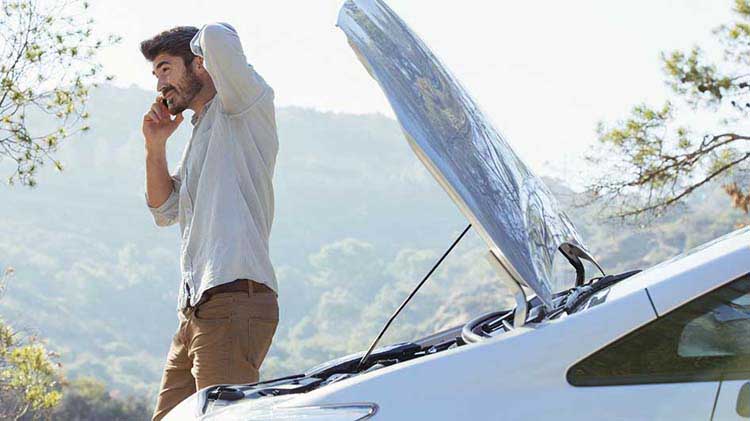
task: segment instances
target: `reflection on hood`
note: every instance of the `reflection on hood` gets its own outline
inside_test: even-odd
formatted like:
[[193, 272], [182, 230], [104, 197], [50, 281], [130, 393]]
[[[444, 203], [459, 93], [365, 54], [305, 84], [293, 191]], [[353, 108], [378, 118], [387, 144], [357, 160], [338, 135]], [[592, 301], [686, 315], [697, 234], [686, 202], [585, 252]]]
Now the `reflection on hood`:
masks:
[[552, 293], [575, 279], [562, 280], [553, 270], [555, 259], [565, 259], [556, 249], [563, 241], [581, 242], [573, 226], [543, 182], [535, 176], [478, 108], [475, 102], [425, 45], [382, 0], [348, 0], [341, 9], [338, 25], [346, 34], [350, 44], [367, 70], [378, 82], [389, 100], [408, 141], [418, 157], [450, 196], [514, 279], [530, 287], [547, 305], [551, 304]]

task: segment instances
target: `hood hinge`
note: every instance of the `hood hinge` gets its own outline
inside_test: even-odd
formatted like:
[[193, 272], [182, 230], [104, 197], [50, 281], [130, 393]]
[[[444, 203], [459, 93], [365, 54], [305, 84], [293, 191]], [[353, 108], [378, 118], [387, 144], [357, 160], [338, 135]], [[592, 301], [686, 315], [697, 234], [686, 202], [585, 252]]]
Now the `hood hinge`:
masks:
[[520, 283], [516, 280], [511, 271], [506, 268], [494, 252], [490, 250], [487, 257], [491, 265], [501, 276], [513, 294], [516, 304], [514, 315], [514, 321], [513, 328], [524, 327], [528, 313], [528, 299], [524, 290]]

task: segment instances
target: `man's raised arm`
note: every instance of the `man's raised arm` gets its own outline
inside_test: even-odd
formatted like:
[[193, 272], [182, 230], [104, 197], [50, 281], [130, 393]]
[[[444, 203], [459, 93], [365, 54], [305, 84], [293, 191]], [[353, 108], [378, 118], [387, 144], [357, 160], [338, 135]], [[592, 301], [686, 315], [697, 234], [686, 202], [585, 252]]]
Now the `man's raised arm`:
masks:
[[191, 50], [195, 55], [203, 57], [203, 64], [210, 76], [226, 113], [231, 114], [241, 113], [250, 107], [270, 89], [247, 62], [238, 34], [231, 25], [224, 23], [211, 23], [204, 26], [193, 38], [191, 42]]

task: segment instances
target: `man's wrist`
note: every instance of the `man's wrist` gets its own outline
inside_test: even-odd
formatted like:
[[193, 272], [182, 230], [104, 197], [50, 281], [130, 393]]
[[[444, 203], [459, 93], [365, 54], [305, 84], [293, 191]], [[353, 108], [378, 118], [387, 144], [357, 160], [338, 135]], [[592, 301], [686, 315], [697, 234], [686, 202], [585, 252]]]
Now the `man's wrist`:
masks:
[[160, 159], [166, 157], [166, 145], [164, 144], [153, 142], [155, 143], [150, 143], [147, 139], [146, 144], [146, 159]]

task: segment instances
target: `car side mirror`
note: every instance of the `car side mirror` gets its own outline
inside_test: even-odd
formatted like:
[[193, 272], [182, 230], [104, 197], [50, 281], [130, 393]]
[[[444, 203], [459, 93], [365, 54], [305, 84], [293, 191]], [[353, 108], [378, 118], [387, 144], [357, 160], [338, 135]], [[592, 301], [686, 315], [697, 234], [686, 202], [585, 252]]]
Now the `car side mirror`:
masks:
[[741, 417], [750, 418], [750, 382], [746, 382], [740, 389], [737, 401], [736, 410], [737, 414], [741, 416]]

